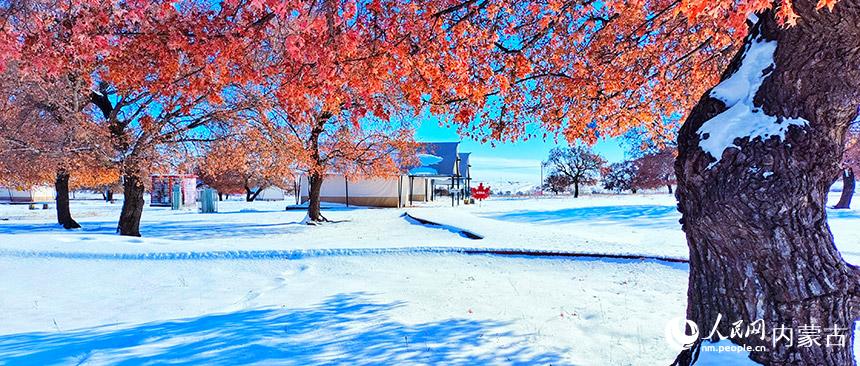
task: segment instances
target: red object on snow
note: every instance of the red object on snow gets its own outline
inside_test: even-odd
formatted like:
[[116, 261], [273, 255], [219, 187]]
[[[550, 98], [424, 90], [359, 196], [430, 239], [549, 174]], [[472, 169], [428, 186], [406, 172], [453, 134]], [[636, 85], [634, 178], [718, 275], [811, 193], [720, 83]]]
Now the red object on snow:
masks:
[[483, 183], [479, 183], [479, 185], [480, 186], [471, 188], [471, 194], [475, 199], [482, 200], [489, 198], [490, 194], [490, 188], [489, 186], [485, 187], [484, 188]]

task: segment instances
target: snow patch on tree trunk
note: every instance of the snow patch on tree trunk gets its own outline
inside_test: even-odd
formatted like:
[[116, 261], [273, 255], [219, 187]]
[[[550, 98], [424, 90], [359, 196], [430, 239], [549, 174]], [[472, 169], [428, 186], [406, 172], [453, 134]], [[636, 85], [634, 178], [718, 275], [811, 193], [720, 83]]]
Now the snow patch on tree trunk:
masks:
[[742, 63], [738, 70], [728, 78], [713, 88], [710, 93], [711, 97], [723, 101], [728, 109], [702, 124], [698, 131], [700, 139], [699, 146], [716, 160], [707, 167], [711, 168], [718, 163], [727, 148], [741, 148], [734, 144], [735, 139], [748, 137], [751, 141], [757, 138], [766, 140], [774, 136], [783, 139], [790, 126], [806, 126], [809, 122], [801, 118], [788, 118], [766, 115], [763, 110], [754, 104], [754, 98], [764, 79], [769, 76], [774, 66], [773, 56], [777, 46], [777, 41], [767, 41], [760, 38], [751, 42], [744, 55]]

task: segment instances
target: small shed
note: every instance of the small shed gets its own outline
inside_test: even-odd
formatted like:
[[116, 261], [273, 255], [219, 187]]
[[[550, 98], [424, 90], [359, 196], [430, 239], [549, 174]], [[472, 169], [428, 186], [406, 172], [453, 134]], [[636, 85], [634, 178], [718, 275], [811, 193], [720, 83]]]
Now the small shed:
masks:
[[178, 189], [180, 196], [179, 207], [196, 207], [197, 197], [197, 176], [192, 174], [179, 174], [175, 175], [152, 175], [152, 184], [150, 206], [157, 207], [174, 207], [173, 196], [173, 192]]

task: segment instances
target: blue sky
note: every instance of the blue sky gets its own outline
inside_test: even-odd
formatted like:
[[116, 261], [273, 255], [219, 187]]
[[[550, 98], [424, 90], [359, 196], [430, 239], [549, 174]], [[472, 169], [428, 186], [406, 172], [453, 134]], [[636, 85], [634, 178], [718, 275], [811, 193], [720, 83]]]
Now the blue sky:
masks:
[[[443, 126], [439, 126], [437, 120], [432, 118], [423, 118], [416, 132], [416, 140], [423, 142], [433, 142], [462, 141], [459, 152], [471, 152], [472, 177], [478, 182], [514, 182], [540, 184], [540, 161], [545, 160], [551, 148], [559, 145], [552, 141], [542, 141], [538, 139], [532, 139], [526, 142], [504, 143], [497, 143], [495, 147], [472, 140], [463, 138], [458, 135], [455, 128], [447, 128]], [[610, 162], [616, 162], [624, 159], [624, 150], [617, 138], [602, 141], [595, 145], [595, 150]]]

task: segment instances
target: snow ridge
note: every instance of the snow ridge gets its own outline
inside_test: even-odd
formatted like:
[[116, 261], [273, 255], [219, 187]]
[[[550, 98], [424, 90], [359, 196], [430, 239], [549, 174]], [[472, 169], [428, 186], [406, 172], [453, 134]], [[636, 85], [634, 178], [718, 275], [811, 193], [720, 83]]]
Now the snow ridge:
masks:
[[807, 126], [809, 122], [801, 118], [788, 118], [766, 115], [761, 108], [755, 106], [753, 100], [761, 84], [770, 74], [774, 65], [773, 55], [777, 47], [777, 42], [764, 40], [759, 37], [752, 41], [745, 52], [741, 65], [735, 73], [712, 89], [709, 96], [723, 101], [728, 109], [707, 121], [697, 130], [700, 140], [699, 144], [701, 149], [717, 160], [708, 165], [708, 170], [718, 163], [727, 148], [741, 148], [733, 143], [735, 139], [748, 137], [751, 141], [758, 138], [763, 141], [775, 136], [782, 140], [791, 126]]

